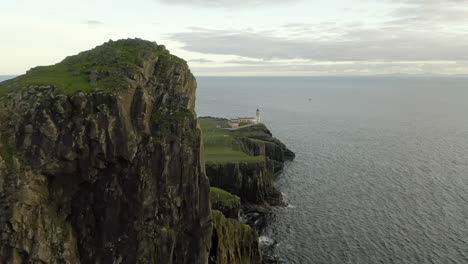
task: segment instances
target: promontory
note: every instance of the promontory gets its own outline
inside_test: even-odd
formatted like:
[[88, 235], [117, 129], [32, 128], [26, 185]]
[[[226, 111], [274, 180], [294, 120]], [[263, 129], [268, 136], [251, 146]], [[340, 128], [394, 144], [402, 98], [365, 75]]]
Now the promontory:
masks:
[[257, 231], [238, 220], [246, 205], [267, 206], [281, 204], [281, 195], [273, 186], [273, 175], [282, 168], [284, 161], [292, 159], [294, 155], [261, 124], [230, 134], [232, 142], [228, 147], [242, 154], [243, 159], [216, 160], [203, 150], [215, 151], [213, 137], [204, 144], [202, 135], [212, 133], [201, 129], [223, 119], [198, 119], [194, 110], [197, 83], [185, 61], [173, 55], [162, 45], [139, 39], [125, 39], [106, 43], [93, 49], [68, 57], [56, 65], [36, 67], [16, 78], [0, 83], [0, 263], [113, 263], [263, 263]]

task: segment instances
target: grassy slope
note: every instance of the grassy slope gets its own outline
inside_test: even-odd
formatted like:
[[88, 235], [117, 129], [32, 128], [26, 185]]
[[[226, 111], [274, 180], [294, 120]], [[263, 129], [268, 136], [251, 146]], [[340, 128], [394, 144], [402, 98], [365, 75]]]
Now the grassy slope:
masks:
[[205, 151], [205, 159], [207, 163], [216, 163], [239, 162], [253, 162], [263, 160], [265, 156], [250, 156], [240, 150], [239, 142], [232, 136], [241, 135], [245, 135], [249, 134], [238, 130], [233, 131], [222, 129], [224, 128], [228, 128], [227, 122], [223, 120], [205, 119], [200, 119], [200, 124], [203, 132], [203, 136]]
[[240, 198], [239, 197], [221, 189], [214, 187], [210, 187], [211, 199], [212, 204], [213, 204], [220, 201], [227, 202], [233, 201], [235, 202], [239, 202], [240, 200]]
[[[110, 41], [91, 50], [85, 51], [74, 56], [68, 57], [61, 62], [54, 65], [36, 67], [32, 69], [25, 74], [4, 82], [0, 83], [0, 96], [15, 91], [21, 90], [33, 85], [48, 85], [55, 86], [59, 93], [70, 95], [80, 91], [87, 92], [98, 90], [103, 91], [107, 91], [118, 88], [129, 74], [138, 66], [142, 66], [142, 61], [149, 56], [159, 56], [162, 67], [166, 66], [171, 63], [186, 65], [185, 61], [168, 53], [163, 46], [159, 46], [152, 42], [136, 39], [125, 39], [127, 40]], [[98, 75], [99, 79], [93, 82], [89, 79], [91, 73]]]

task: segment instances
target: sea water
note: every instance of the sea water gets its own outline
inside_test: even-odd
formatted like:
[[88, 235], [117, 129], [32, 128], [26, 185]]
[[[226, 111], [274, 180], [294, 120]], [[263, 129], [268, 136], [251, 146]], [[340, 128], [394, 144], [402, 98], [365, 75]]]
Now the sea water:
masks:
[[261, 119], [276, 136], [298, 155], [293, 162], [288, 163], [276, 183], [290, 205], [275, 212], [262, 235], [264, 241], [270, 241], [269, 254], [280, 256], [286, 263], [322, 263], [326, 264], [363, 263], [434, 263], [439, 264], [468, 263], [468, 78], [455, 77], [216, 77], [198, 77], [197, 112], [199, 116], [216, 116], [223, 117], [254, 116], [256, 108], [260, 109]]

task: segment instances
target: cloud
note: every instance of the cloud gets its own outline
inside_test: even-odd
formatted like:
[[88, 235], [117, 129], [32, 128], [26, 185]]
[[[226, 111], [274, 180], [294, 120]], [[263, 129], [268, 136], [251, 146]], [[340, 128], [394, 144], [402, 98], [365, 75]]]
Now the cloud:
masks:
[[389, 3], [398, 4], [402, 4], [391, 13], [391, 16], [395, 18], [392, 22], [395, 23], [417, 26], [423, 26], [425, 25], [435, 27], [443, 26], [448, 23], [459, 23], [468, 20], [468, 7], [466, 4], [468, 0], [403, 0], [397, 1], [393, 0]]
[[161, 2], [166, 4], [179, 5], [187, 5], [204, 7], [209, 8], [220, 8], [236, 6], [241, 7], [248, 7], [265, 5], [278, 4], [285, 4], [299, 1], [297, 0], [239, 0], [235, 1], [231, 0], [158, 0]]
[[356, 63], [342, 63], [320, 64], [277, 64], [255, 65], [232, 66], [218, 67], [194, 67], [193, 69], [197, 74], [204, 75], [269, 75], [273, 74], [278, 75], [294, 75], [298, 76], [313, 75], [319, 76], [332, 75], [378, 75], [401, 74], [412, 74], [425, 75], [429, 73], [450, 74], [467, 74], [468, 65], [459, 65], [455, 63], [428, 63], [416, 62], [406, 63], [402, 62], [388, 63], [354, 62]]
[[347, 29], [341, 34], [334, 36], [327, 36], [323, 38], [287, 38], [262, 32], [233, 30], [219, 30], [196, 28], [191, 31], [172, 34], [170, 38], [183, 44], [184, 50], [209, 54], [235, 55], [243, 57], [263, 60], [284, 59], [302, 59], [318, 61], [445, 61], [468, 60], [468, 35], [444, 32], [429, 32], [407, 29], [400, 27], [380, 27], [382, 28], [367, 29], [363, 28]]
[[85, 22], [87, 23], [85, 24], [87, 24], [91, 26], [95, 26], [104, 24], [103, 22], [96, 20], [89, 20]]
[[450, 5], [455, 3], [457, 4], [461, 3], [468, 2], [468, 0], [398, 0], [389, 0], [390, 2], [395, 3], [419, 4], [430, 4], [435, 5], [433, 4], [444, 5]]
[[225, 63], [229, 64], [233, 64], [250, 65], [262, 65], [272, 63], [268, 61], [250, 60], [227, 60], [229, 61], [225, 61]]
[[199, 59], [190, 59], [189, 62], [200, 63], [210, 63], [214, 61], [210, 60], [201, 58]]

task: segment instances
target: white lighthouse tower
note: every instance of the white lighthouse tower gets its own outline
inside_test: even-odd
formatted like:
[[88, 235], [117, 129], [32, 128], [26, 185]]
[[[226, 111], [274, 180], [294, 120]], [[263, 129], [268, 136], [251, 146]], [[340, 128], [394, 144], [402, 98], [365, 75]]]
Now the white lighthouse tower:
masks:
[[260, 123], [260, 111], [258, 108], [256, 111], [256, 120], [257, 118], [256, 123]]

